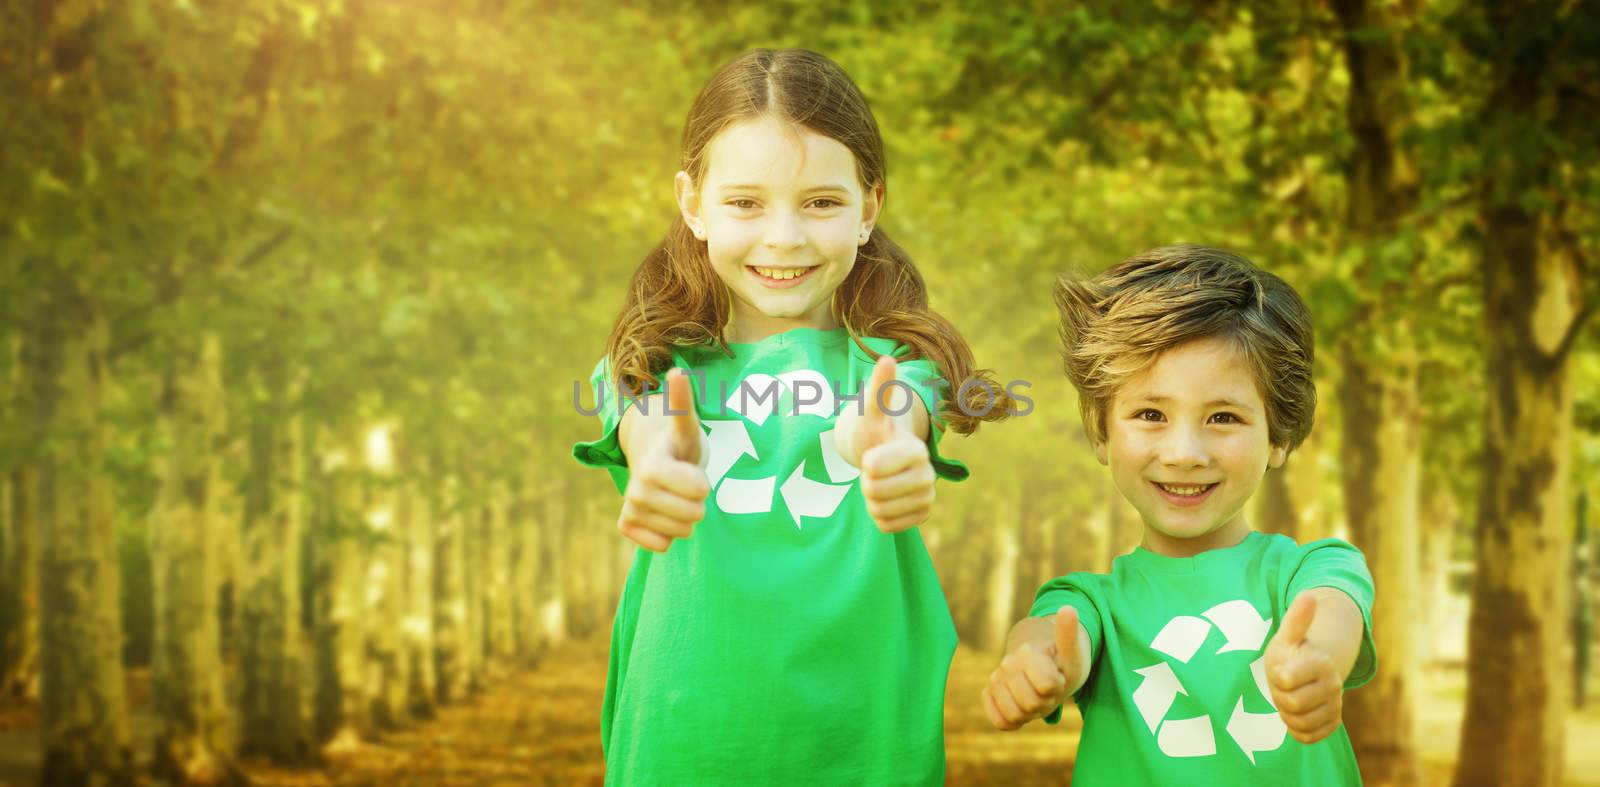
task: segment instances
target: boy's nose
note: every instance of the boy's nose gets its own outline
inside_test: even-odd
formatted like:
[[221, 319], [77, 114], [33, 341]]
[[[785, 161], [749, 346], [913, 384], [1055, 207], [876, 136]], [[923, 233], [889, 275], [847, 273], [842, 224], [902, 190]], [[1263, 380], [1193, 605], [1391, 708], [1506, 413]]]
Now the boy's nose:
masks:
[[764, 244], [770, 248], [781, 249], [790, 249], [800, 247], [804, 242], [804, 235], [799, 217], [789, 212], [780, 212], [771, 217], [766, 227], [764, 235]]
[[1210, 461], [1202, 438], [1194, 429], [1176, 428], [1171, 430], [1161, 444], [1159, 458], [1163, 465], [1174, 468], [1203, 466]]

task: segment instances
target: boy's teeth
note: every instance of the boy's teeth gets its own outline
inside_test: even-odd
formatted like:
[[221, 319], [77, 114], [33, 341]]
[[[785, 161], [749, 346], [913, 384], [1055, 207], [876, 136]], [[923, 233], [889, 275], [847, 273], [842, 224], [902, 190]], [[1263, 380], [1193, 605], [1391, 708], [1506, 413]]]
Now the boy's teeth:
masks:
[[1158, 484], [1164, 491], [1181, 496], [1195, 496], [1201, 494], [1209, 489], [1210, 485], [1178, 486], [1179, 485]]

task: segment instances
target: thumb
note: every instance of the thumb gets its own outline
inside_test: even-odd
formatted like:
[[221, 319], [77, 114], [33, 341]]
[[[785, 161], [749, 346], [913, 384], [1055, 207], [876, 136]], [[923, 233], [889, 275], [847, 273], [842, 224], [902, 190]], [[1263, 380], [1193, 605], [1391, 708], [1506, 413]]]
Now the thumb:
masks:
[[1068, 605], [1060, 608], [1055, 615], [1054, 637], [1056, 648], [1056, 660], [1058, 666], [1069, 681], [1074, 680], [1080, 671], [1078, 642], [1079, 620], [1078, 613], [1075, 607]]
[[1285, 615], [1281, 626], [1275, 638], [1289, 645], [1296, 645], [1304, 641], [1314, 618], [1317, 606], [1316, 598], [1312, 593], [1304, 592], [1298, 595]]
[[897, 362], [892, 356], [884, 355], [877, 360], [867, 384], [863, 390], [865, 401], [861, 425], [865, 439], [860, 444], [863, 451], [885, 440], [891, 435], [894, 424], [893, 417], [888, 411], [888, 401], [892, 396], [890, 385], [896, 378]]
[[668, 372], [666, 381], [667, 395], [667, 416], [671, 422], [670, 432], [674, 458], [691, 463], [698, 463], [700, 459], [702, 434], [695, 408], [691, 383], [681, 369], [675, 368]]

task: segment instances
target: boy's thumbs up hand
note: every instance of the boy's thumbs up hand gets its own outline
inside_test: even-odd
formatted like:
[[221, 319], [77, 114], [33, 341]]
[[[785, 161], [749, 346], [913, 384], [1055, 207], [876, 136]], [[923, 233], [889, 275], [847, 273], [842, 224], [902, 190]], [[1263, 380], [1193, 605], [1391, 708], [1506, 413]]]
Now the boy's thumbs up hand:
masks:
[[997, 669], [993, 671], [983, 693], [985, 710], [992, 724], [999, 730], [1015, 730], [1034, 720], [1048, 715], [1061, 705], [1083, 680], [1083, 653], [1079, 646], [1079, 623], [1076, 609], [1065, 605], [1054, 616], [1052, 638], [1043, 646], [1026, 640], [1005, 656]]
[[690, 537], [694, 525], [704, 517], [704, 502], [709, 492], [709, 485], [701, 461], [704, 455], [703, 436], [695, 411], [693, 397], [688, 378], [678, 369], [672, 369], [666, 377], [666, 411], [657, 416], [668, 421], [653, 443], [633, 465], [618, 524], [619, 532], [650, 551], [665, 552], [673, 539]]
[[1317, 599], [1310, 591], [1298, 595], [1284, 616], [1282, 623], [1266, 649], [1264, 666], [1273, 704], [1293, 737], [1303, 743], [1314, 743], [1333, 733], [1341, 723], [1343, 684], [1344, 679], [1329, 654], [1308, 637], [1317, 613]]
[[841, 416], [840, 421], [846, 425], [836, 439], [841, 455], [861, 469], [861, 488], [870, 514], [882, 532], [893, 533], [921, 524], [929, 518], [934, 497], [934, 473], [926, 444], [914, 435], [891, 410], [902, 414], [915, 404], [907, 400], [908, 393], [903, 386], [894, 386], [897, 364], [893, 357], [885, 355], [879, 358], [862, 393], [863, 403], [860, 418], [851, 419]]

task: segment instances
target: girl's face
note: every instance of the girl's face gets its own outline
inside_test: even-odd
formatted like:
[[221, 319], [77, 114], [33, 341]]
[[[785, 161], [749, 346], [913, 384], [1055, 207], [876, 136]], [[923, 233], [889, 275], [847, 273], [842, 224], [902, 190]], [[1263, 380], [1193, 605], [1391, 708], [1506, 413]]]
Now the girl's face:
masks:
[[1267, 468], [1282, 465], [1286, 451], [1270, 444], [1265, 405], [1252, 370], [1230, 343], [1216, 337], [1184, 343], [1159, 355], [1151, 367], [1119, 387], [1105, 414], [1107, 442], [1096, 447], [1100, 460], [1110, 466], [1116, 486], [1140, 513], [1145, 525], [1144, 547], [1156, 553], [1180, 558], [1236, 544], [1250, 532], [1242, 510], [1260, 484]]
[[687, 172], [677, 174], [677, 196], [685, 221], [696, 237], [706, 242], [711, 266], [732, 293], [732, 314], [726, 341], [754, 341], [794, 327], [837, 328], [831, 309], [831, 296], [853, 268], [858, 248], [866, 242], [883, 200], [882, 186], [863, 190], [852, 153], [839, 141], [768, 115], [732, 124], [712, 140], [707, 149], [705, 174], [698, 188]]

